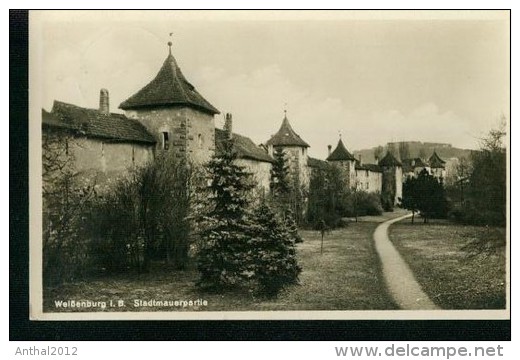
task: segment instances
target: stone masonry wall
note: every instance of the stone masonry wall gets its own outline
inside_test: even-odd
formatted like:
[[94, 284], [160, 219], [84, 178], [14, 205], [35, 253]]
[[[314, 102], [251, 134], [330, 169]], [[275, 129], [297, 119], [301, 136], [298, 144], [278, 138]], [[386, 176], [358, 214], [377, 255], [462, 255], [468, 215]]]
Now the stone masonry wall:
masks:
[[[60, 151], [63, 155], [62, 161], [66, 161], [65, 158], [70, 157], [73, 161], [72, 168], [76, 174], [77, 185], [81, 187], [95, 185], [98, 193], [102, 193], [110, 189], [113, 184], [116, 184], [118, 179], [128, 174], [128, 171], [135, 166], [141, 166], [152, 160], [154, 155], [153, 145], [149, 145], [136, 143], [108, 142], [106, 140], [95, 138], [75, 137], [62, 134], [56, 134], [51, 131], [44, 131], [43, 135], [43, 142], [55, 136], [60, 136], [63, 140], [61, 144], [64, 148]], [[68, 153], [65, 152], [65, 148], [68, 148]]]
[[153, 159], [153, 150], [152, 146], [127, 143], [117, 143], [107, 142], [100, 139], [80, 138], [75, 140], [73, 146], [69, 145], [75, 159], [75, 167], [78, 172], [87, 171], [116, 172], [122, 172], [126, 171], [133, 166], [138, 166], [143, 165], [148, 161]]
[[247, 170], [252, 173], [254, 178], [258, 185], [259, 190], [266, 194], [270, 191], [270, 171], [272, 166], [271, 163], [266, 162], [262, 162], [248, 159], [237, 159], [235, 164], [246, 167]]
[[399, 203], [399, 198], [402, 198], [402, 169], [401, 167], [397, 167], [395, 170], [396, 174], [395, 176], [396, 188], [396, 192], [394, 202], [395, 204]]
[[[298, 178], [302, 188], [307, 191], [309, 187], [310, 177], [310, 171], [307, 165], [307, 149], [303, 147], [291, 146], [285, 146], [283, 148], [290, 173], [293, 179]], [[273, 155], [274, 150], [271, 146], [268, 152]]]
[[[197, 163], [203, 163], [209, 160], [215, 150], [215, 129], [213, 116], [200, 111], [182, 106], [173, 106], [169, 107], [148, 109], [130, 110], [126, 111], [126, 115], [131, 118], [139, 120], [157, 140], [157, 150], [162, 151], [174, 151], [175, 157], [182, 158], [187, 156], [193, 161]], [[163, 133], [168, 133], [168, 140], [165, 145]]]
[[381, 193], [382, 187], [382, 173], [368, 170], [356, 169], [356, 181], [358, 190], [360, 190], [368, 192]]
[[401, 167], [383, 167], [383, 179], [382, 194], [391, 194], [394, 198], [394, 203], [397, 204], [402, 196], [402, 180], [403, 176]]

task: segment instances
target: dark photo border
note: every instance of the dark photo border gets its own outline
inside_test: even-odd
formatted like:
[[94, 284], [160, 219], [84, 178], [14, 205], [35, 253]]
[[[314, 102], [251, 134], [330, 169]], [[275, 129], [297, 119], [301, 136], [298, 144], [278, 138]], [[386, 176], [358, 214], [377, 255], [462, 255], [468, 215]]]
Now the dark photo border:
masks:
[[28, 175], [28, 80], [29, 10], [10, 10], [9, 17], [10, 42], [9, 47], [10, 76], [9, 155], [9, 191], [10, 195], [9, 228], [9, 255], [10, 261], [9, 268], [9, 328], [10, 340], [39, 341], [59, 340], [63, 341], [174, 340], [302, 340], [313, 341], [318, 340], [357, 341], [361, 340], [382, 341], [414, 340], [507, 341], [511, 340], [511, 320], [422, 320], [418, 321], [398, 320], [340, 321], [164, 321], [29, 321], [29, 198]]

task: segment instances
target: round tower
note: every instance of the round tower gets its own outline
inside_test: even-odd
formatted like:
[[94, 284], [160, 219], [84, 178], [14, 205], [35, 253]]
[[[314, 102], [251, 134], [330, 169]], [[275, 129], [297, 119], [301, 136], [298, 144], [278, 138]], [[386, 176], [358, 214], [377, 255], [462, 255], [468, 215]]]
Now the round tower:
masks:
[[215, 149], [215, 130], [214, 115], [219, 114], [218, 110], [207, 101], [184, 76], [173, 55], [171, 49], [172, 43], [168, 42], [169, 53], [155, 78], [149, 83], [136, 93], [120, 104], [119, 108], [123, 109], [128, 117], [139, 120], [155, 137], [157, 142], [156, 150], [172, 152], [175, 157], [189, 159], [198, 163], [202, 163], [209, 160]]
[[356, 175], [355, 170], [356, 160], [353, 155], [349, 152], [342, 141], [341, 136], [334, 151], [330, 153], [326, 160], [339, 168], [344, 172], [345, 178], [345, 185], [349, 188], [356, 188]]
[[402, 166], [401, 162], [394, 157], [390, 152], [386, 152], [388, 153], [379, 161], [379, 166], [381, 167], [383, 175], [382, 182], [382, 193], [383, 195], [387, 194], [394, 199], [394, 204], [397, 204], [402, 196]]
[[275, 150], [280, 148], [284, 151], [286, 159], [287, 159], [291, 176], [306, 190], [308, 190], [309, 182], [309, 178], [307, 162], [308, 156], [307, 151], [310, 146], [294, 131], [289, 122], [286, 111], [284, 111], [284, 117], [280, 128], [277, 133], [270, 138], [265, 144], [270, 155], [273, 156]]

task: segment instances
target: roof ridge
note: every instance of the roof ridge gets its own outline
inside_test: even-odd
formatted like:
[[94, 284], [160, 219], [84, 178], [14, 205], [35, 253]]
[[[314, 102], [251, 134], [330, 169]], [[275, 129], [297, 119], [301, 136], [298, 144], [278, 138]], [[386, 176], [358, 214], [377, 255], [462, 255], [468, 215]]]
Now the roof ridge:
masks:
[[402, 163], [389, 151], [387, 151], [386, 155], [380, 160], [378, 164], [381, 166], [402, 166]]
[[[170, 69], [172, 72], [171, 76], [173, 77], [174, 81], [171, 82], [172, 91], [175, 91], [174, 86], [175, 88], [175, 79], [178, 83], [179, 81], [183, 81], [186, 83], [185, 79], [173, 55], [170, 53], [166, 60], [165, 59], [166, 62], [170, 60]], [[186, 93], [185, 89], [181, 86], [179, 87], [182, 93], [184, 100], [185, 101], [189, 103], [190, 99]], [[179, 72], [181, 76], [177, 76]]]
[[[153, 136], [142, 123], [137, 120], [125, 116], [124, 114], [114, 113], [103, 114], [97, 109], [83, 107], [76, 105], [63, 102], [58, 100], [54, 100], [52, 111], [51, 113], [58, 116], [64, 123], [79, 129], [87, 136], [113, 139], [117, 141], [133, 141], [151, 143], [157, 142]], [[86, 127], [82, 124], [88, 124]]]
[[[267, 152], [256, 144], [253, 140], [246, 136], [233, 132], [234, 146], [236, 151], [239, 158], [252, 159], [264, 162], [273, 162], [274, 160]], [[221, 151], [222, 142], [226, 135], [225, 130], [215, 127], [215, 144], [217, 152]]]

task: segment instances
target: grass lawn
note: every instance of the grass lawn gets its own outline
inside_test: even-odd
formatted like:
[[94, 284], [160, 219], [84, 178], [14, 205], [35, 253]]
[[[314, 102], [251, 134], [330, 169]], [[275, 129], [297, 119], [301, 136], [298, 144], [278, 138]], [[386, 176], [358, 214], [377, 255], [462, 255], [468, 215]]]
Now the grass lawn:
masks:
[[[299, 260], [303, 270], [300, 276], [300, 284], [287, 288], [275, 299], [262, 299], [246, 291], [221, 294], [209, 294], [200, 292], [194, 285], [199, 275], [194, 269], [181, 272], [168, 269], [161, 264], [155, 264], [153, 271], [149, 274], [139, 276], [131, 273], [121, 276], [115, 276], [69, 284], [44, 290], [44, 312], [65, 311], [81, 311], [77, 309], [56, 309], [55, 300], [70, 300], [113, 301], [124, 300], [125, 307], [107, 307], [102, 311], [168, 311], [199, 310], [207, 311], [322, 310], [373, 310], [396, 309], [395, 305], [387, 295], [381, 275], [379, 261], [373, 245], [372, 234], [378, 223], [365, 221], [351, 224], [346, 228], [333, 231], [325, 235], [324, 252], [320, 254], [321, 237], [317, 231], [300, 231], [305, 241], [297, 246]], [[133, 307], [135, 299], [146, 300], [190, 300], [203, 299], [208, 301], [208, 306], [190, 307]], [[90, 308], [82, 311], [93, 311]]]
[[[415, 224], [411, 224], [410, 220], [405, 220], [390, 226], [390, 238], [394, 244], [411, 268], [423, 289], [436, 304], [444, 309], [505, 309], [505, 265], [505, 228], [490, 228], [458, 225], [447, 221], [433, 220], [428, 224], [423, 224], [420, 218]], [[498, 246], [492, 246], [488, 251], [477, 253], [461, 249], [467, 244], [477, 240], [484, 240], [488, 244], [502, 244]]]

